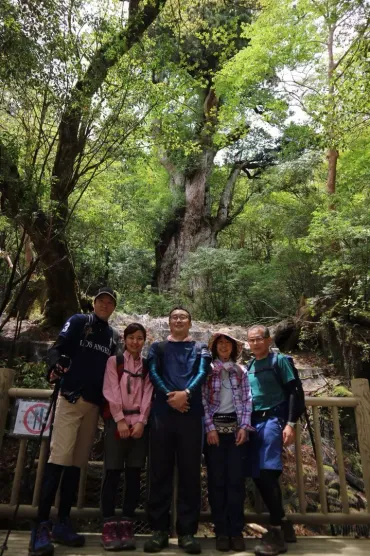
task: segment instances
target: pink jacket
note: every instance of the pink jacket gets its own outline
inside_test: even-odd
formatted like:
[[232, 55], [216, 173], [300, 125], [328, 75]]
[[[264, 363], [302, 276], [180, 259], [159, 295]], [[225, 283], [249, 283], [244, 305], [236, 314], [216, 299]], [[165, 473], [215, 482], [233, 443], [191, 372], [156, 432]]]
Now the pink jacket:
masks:
[[[125, 419], [126, 423], [133, 426], [138, 422], [147, 423], [150, 411], [153, 388], [148, 373], [144, 379], [130, 376], [130, 393], [128, 393], [128, 385], [129, 375], [124, 372], [119, 384], [116, 366], [116, 356], [110, 356], [107, 362], [104, 378], [103, 391], [104, 397], [108, 401], [111, 414], [115, 422]], [[134, 360], [131, 354], [126, 350], [124, 353], [125, 369], [135, 374], [142, 372], [142, 358]], [[124, 415], [124, 410], [139, 410], [140, 413], [128, 415]]]

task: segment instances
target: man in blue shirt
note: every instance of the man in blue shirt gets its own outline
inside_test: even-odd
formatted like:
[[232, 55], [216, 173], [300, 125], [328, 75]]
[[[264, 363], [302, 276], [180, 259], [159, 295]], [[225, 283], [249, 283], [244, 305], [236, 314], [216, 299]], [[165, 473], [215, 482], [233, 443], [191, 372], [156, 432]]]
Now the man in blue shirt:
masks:
[[[57, 402], [50, 455], [44, 474], [36, 523], [32, 531], [29, 552], [29, 556], [51, 556], [54, 552], [52, 541], [70, 546], [82, 546], [85, 541], [84, 537], [75, 533], [68, 518], [77, 493], [81, 467], [87, 463], [96, 431], [100, 405], [103, 399], [102, 393], [104, 373], [107, 360], [115, 351], [116, 335], [108, 321], [116, 306], [116, 293], [110, 288], [106, 287], [99, 290], [94, 300], [94, 313], [90, 315], [75, 314], [64, 325], [53, 347], [48, 351], [48, 361], [49, 365], [48, 378], [51, 383], [60, 380], [60, 395]], [[50, 533], [49, 515], [59, 484], [61, 479], [61, 494], [57, 522]]]
[[201, 488], [200, 472], [203, 436], [203, 409], [201, 387], [206, 379], [210, 365], [211, 357], [206, 344], [197, 344], [189, 335], [191, 324], [191, 314], [185, 309], [177, 307], [170, 312], [169, 319], [170, 335], [166, 342], [154, 342], [149, 350], [148, 361], [149, 374], [154, 387], [154, 397], [151, 414], [150, 451], [150, 482], [148, 506], [149, 520], [154, 532], [152, 538], [145, 543], [144, 548], [145, 552], [159, 552], [168, 545], [169, 518], [175, 465], [178, 469], [177, 530], [180, 547], [190, 554], [197, 554], [201, 551], [200, 544], [194, 537], [197, 531], [200, 512]]

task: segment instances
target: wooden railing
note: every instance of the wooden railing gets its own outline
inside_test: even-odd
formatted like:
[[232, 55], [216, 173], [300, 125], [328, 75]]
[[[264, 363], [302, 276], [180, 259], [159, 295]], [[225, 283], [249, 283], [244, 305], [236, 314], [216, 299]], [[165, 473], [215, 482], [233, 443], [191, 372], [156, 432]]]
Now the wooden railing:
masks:
[[[316, 461], [320, 510], [315, 513], [306, 511], [306, 501], [302, 449], [302, 425], [297, 425], [296, 443], [295, 447], [297, 488], [299, 512], [288, 514], [288, 518], [295, 523], [306, 524], [370, 524], [370, 395], [369, 384], [366, 379], [353, 379], [351, 385], [353, 397], [306, 397], [306, 405], [311, 408], [316, 451]], [[363, 473], [364, 490], [368, 504], [365, 511], [351, 511], [347, 491], [347, 485], [339, 413], [339, 408], [354, 408], [359, 448]], [[340, 489], [341, 512], [329, 512], [326, 489], [322, 439], [320, 433], [319, 408], [330, 408], [332, 416], [334, 444]], [[6, 369], [0, 369], [0, 447], [5, 430], [6, 416], [12, 398], [45, 399], [50, 397], [52, 390], [43, 390], [12, 388], [13, 371]], [[18, 454], [9, 503], [0, 505], [0, 517], [10, 517], [19, 499], [21, 482], [26, 456], [27, 438], [20, 438]], [[20, 505], [19, 517], [35, 518], [40, 495], [42, 476], [48, 453], [48, 439], [43, 439], [37, 463], [36, 477], [31, 505]], [[78, 494], [77, 505], [72, 511], [72, 515], [91, 518], [100, 516], [100, 507], [85, 507], [85, 496], [87, 473], [87, 467], [82, 470]], [[246, 520], [250, 523], [262, 523], [268, 521], [268, 514], [264, 513], [260, 503], [255, 513], [246, 513]], [[202, 512], [201, 521], [210, 521], [210, 512]], [[88, 462], [92, 466], [101, 466], [103, 462]], [[144, 518], [144, 511], [138, 511], [138, 518]], [[52, 514], [56, 511], [53, 507]]]

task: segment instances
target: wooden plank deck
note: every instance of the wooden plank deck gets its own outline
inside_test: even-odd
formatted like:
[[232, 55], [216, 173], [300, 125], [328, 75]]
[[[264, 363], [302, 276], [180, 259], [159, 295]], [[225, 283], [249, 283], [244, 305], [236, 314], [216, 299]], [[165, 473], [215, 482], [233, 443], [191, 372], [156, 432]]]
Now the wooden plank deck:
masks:
[[[325, 554], [325, 556], [368, 556], [370, 553], [370, 539], [356, 539], [340, 537], [303, 537], [298, 539], [298, 544], [289, 544], [289, 555], [294, 556], [317, 556]], [[70, 548], [57, 545], [55, 549], [55, 556], [106, 556], [107, 552], [103, 550], [99, 543], [99, 534], [86, 534], [86, 545], [82, 548]], [[28, 552], [29, 532], [15, 532], [11, 534], [8, 546], [8, 550], [4, 553], [8, 556], [27, 556]], [[214, 544], [214, 539], [205, 539], [201, 538], [203, 553], [207, 556], [220, 556], [220, 553], [215, 551]], [[163, 551], [163, 554], [169, 556], [176, 556], [184, 552], [177, 547], [177, 539], [171, 539], [169, 548]], [[145, 554], [143, 551], [143, 545], [147, 537], [142, 536], [138, 538], [138, 545], [136, 551], [131, 553], [137, 556], [141, 556]], [[254, 554], [253, 549], [257, 539], [247, 538], [246, 543], [246, 554]], [[5, 536], [5, 532], [0, 532], [2, 543]]]

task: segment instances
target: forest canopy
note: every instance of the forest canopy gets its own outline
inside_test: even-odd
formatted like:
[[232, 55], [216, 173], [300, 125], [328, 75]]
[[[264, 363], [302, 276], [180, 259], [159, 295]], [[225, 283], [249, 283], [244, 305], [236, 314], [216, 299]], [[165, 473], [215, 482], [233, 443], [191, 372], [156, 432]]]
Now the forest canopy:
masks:
[[257, 321], [274, 322], [293, 314], [302, 303], [327, 316], [353, 321], [369, 318], [370, 278], [370, 142], [369, 61], [370, 7], [368, 1], [309, 0], [142, 0], [120, 1], [48, 0], [37, 1], [2, 0], [0, 10], [0, 317], [41, 315], [46, 323], [59, 325], [69, 315], [86, 307], [86, 298], [104, 283], [113, 286], [121, 295], [120, 310], [163, 315], [174, 302], [187, 304], [198, 319], [246, 324]]

